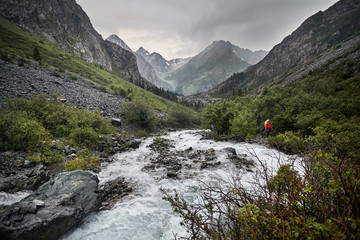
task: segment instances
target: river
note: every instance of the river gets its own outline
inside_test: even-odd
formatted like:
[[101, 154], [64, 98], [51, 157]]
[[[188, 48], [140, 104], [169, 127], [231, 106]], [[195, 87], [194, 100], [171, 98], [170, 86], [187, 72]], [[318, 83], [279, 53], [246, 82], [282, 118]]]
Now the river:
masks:
[[[169, 156], [176, 159], [182, 164], [176, 178], [168, 178], [166, 167], [145, 168], [160, 155], [148, 146], [159, 138], [152, 137], [143, 141], [139, 148], [115, 155], [114, 161], [103, 165], [102, 170], [98, 175], [101, 184], [119, 176], [123, 177], [132, 184], [134, 190], [114, 206], [111, 210], [98, 212], [89, 216], [70, 234], [64, 236], [61, 240], [103, 240], [107, 239], [130, 240], [161, 240], [174, 239], [174, 236], [186, 236], [185, 230], [179, 224], [182, 219], [174, 214], [169, 203], [162, 199], [163, 195], [159, 189], [172, 193], [176, 190], [182, 196], [191, 202], [198, 201], [197, 191], [201, 185], [199, 181], [214, 186], [219, 186], [225, 190], [229, 187], [228, 183], [233, 176], [243, 175], [243, 181], [251, 180], [258, 167], [254, 154], [275, 171], [278, 165], [279, 157], [282, 162], [292, 161], [291, 157], [257, 144], [226, 142], [216, 142], [212, 140], [203, 140], [197, 130], [183, 130], [166, 134], [160, 137], [169, 141], [172, 145]], [[237, 154], [249, 159], [253, 158], [255, 165], [252, 170], [235, 167], [235, 163], [229, 159], [228, 152], [223, 150], [230, 147], [235, 149]], [[214, 164], [204, 169], [200, 163], [208, 160], [198, 159], [199, 161], [190, 160], [181, 153], [188, 152], [196, 153], [202, 151], [212, 152], [216, 159], [210, 159]]]

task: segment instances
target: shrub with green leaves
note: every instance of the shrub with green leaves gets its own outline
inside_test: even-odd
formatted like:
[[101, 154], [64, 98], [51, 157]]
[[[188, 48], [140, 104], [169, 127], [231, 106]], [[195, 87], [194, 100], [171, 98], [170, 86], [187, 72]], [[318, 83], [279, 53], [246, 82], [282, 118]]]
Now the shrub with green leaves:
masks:
[[1, 151], [13, 150], [16, 151], [35, 151], [41, 148], [41, 145], [48, 141], [50, 136], [49, 132], [45, 129], [39, 121], [31, 116], [25, 112], [16, 113], [14, 112], [8, 112], [1, 109], [0, 112], [0, 127], [2, 147]]
[[150, 130], [154, 129], [155, 125], [155, 116], [153, 112], [153, 110], [145, 101], [138, 99], [133, 100], [135, 101], [125, 102], [119, 111], [125, 115], [126, 119], [129, 123], [132, 123], [142, 128], [144, 128]]
[[231, 123], [230, 123], [233, 119], [236, 113], [233, 109], [232, 106], [233, 106], [232, 102], [225, 100], [211, 105], [207, 105], [204, 110], [202, 121], [203, 128], [207, 128], [215, 130], [218, 134], [229, 134], [230, 132]]
[[100, 156], [95, 155], [90, 151], [86, 149], [77, 154], [73, 159], [66, 161], [65, 166], [64, 164], [65, 168], [66, 171], [83, 170], [88, 170], [92, 168], [98, 168], [100, 164], [99, 157]]
[[193, 125], [193, 121], [194, 123], [196, 120], [196, 113], [193, 111], [180, 105], [174, 105], [170, 108], [169, 112], [168, 121], [170, 125], [174, 125], [177, 127], [189, 127]]
[[8, 99], [0, 106], [0, 151], [26, 151], [39, 152], [40, 154], [35, 160], [44, 162], [48, 164], [58, 164], [63, 162], [59, 159], [64, 157], [61, 149], [52, 149], [50, 142], [56, 138], [63, 138], [63, 141], [71, 143], [76, 147], [82, 147], [93, 148], [106, 139], [100, 136], [112, 133], [113, 129], [109, 120], [104, 119], [99, 112], [93, 112], [62, 105], [52, 100], [50, 100], [44, 95], [37, 95], [29, 99], [16, 98]]
[[82, 127], [84, 128], [76, 128], [70, 131], [69, 139], [74, 141], [75, 143], [79, 144], [83, 144], [87, 147], [94, 147], [99, 144], [100, 140], [100, 138], [99, 134], [95, 132], [92, 128], [86, 127]]
[[258, 131], [258, 125], [256, 121], [255, 115], [253, 111], [247, 107], [244, 107], [237, 112], [236, 116], [230, 121], [231, 127], [230, 126], [231, 133], [235, 134], [241, 137], [241, 138], [245, 138], [248, 139], [253, 138]]
[[287, 131], [287, 132], [276, 135], [278, 136], [271, 137], [269, 138], [269, 142], [270, 144], [278, 149], [282, 150], [287, 153], [292, 154], [302, 153], [305, 151], [307, 143], [300, 134], [295, 132]]

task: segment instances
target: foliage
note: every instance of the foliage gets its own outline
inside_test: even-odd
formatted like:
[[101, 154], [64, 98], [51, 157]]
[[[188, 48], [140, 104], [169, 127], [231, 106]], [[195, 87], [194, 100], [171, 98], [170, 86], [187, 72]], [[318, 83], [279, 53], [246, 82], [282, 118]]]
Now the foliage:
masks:
[[360, 235], [358, 230], [360, 226], [360, 208], [359, 175], [360, 169], [359, 164], [343, 155], [340, 159], [335, 142], [330, 151], [327, 147], [308, 149], [308, 153], [303, 159], [301, 174], [290, 164], [280, 165], [275, 175], [258, 159], [262, 168], [255, 177], [250, 186], [245, 187], [240, 179], [234, 179], [231, 188], [227, 191], [204, 184], [199, 192], [200, 202], [189, 202], [177, 194], [173, 195], [163, 190], [164, 198], [172, 205], [174, 212], [183, 218], [182, 225], [187, 231], [188, 235], [183, 239], [358, 239]]
[[16, 151], [21, 150], [29, 151], [39, 149], [43, 143], [43, 141], [47, 141], [50, 136], [49, 132], [35, 119], [31, 116], [30, 116], [25, 112], [21, 112], [17, 114], [13, 112], [9, 111], [3, 111], [1, 108], [0, 112], [1, 118], [0, 116], [1, 147], [0, 151], [5, 151], [9, 149], [12, 149]]
[[99, 160], [99, 156], [94, 155], [92, 152], [86, 149], [76, 155], [73, 159], [66, 161], [65, 166], [65, 171], [83, 170], [88, 170], [92, 168], [98, 168], [100, 164]]
[[100, 136], [91, 128], [87, 127], [84, 127], [80, 128], [76, 128], [72, 130], [69, 136], [70, 139], [79, 144], [83, 144], [88, 147], [94, 147], [99, 144], [100, 140]]
[[77, 109], [62, 105], [54, 101], [50, 100], [44, 95], [37, 95], [29, 99], [24, 99], [18, 98], [8, 99], [0, 106], [0, 151], [26, 151], [39, 152], [41, 155], [34, 155], [33, 160], [40, 161], [49, 164], [60, 164], [65, 156], [62, 151], [63, 144], [56, 146], [52, 146], [52, 140], [59, 137], [64, 138], [63, 142], [79, 147], [95, 148], [99, 145], [100, 141], [107, 141], [101, 136], [104, 134], [109, 134], [114, 131], [109, 121], [104, 119], [99, 112], [92, 112], [81, 109]]
[[177, 104], [170, 107], [168, 115], [168, 124], [173, 125], [177, 127], [190, 127], [197, 123], [198, 121], [198, 114], [194, 111], [190, 109], [183, 106]]
[[232, 104], [230, 101], [224, 100], [211, 105], [207, 105], [204, 110], [203, 118], [202, 119], [202, 123], [203, 127], [208, 128], [214, 130], [219, 134], [229, 134], [230, 132], [230, 125], [231, 127], [230, 121], [234, 118], [235, 114], [232, 110]]
[[33, 59], [36, 61], [40, 63], [41, 62], [41, 58], [38, 47], [34, 47], [33, 54]]
[[121, 113], [125, 115], [126, 119], [129, 123], [133, 123], [137, 125], [142, 128], [144, 128], [150, 130], [154, 128], [155, 127], [154, 122], [155, 116], [151, 108], [147, 103], [140, 99], [134, 99], [136, 100], [124, 103], [120, 110]]
[[298, 132], [286, 131], [288, 132], [282, 133], [280, 134], [275, 137], [270, 137], [269, 139], [269, 143], [273, 146], [274, 146], [278, 149], [282, 150], [287, 153], [292, 154], [294, 154], [304, 152], [307, 144], [306, 142], [301, 136]]
[[[101, 86], [104, 90], [108, 88], [114, 88], [113, 91], [117, 94], [125, 97], [129, 97], [130, 91], [133, 98], [143, 98], [156, 109], [161, 110], [165, 110], [172, 103], [163, 97], [176, 101], [176, 96], [171, 92], [151, 86], [147, 90], [133, 84], [130, 79], [126, 79], [114, 66], [112, 71], [107, 71], [102, 65], [89, 63], [36, 36], [0, 17], [0, 58], [10, 61], [9, 56], [15, 56], [22, 59], [34, 59], [34, 52], [36, 48], [43, 66], [48, 68], [52, 67], [59, 70], [70, 73], [70, 75], [76, 74], [85, 78]], [[53, 73], [58, 75], [59, 71]]]
[[231, 132], [241, 137], [241, 138], [245, 138], [249, 139], [254, 137], [258, 129], [258, 125], [256, 121], [256, 118], [254, 113], [250, 107], [246, 106], [246, 107], [241, 108], [237, 113], [233, 120], [230, 121], [231, 126], [230, 128]]

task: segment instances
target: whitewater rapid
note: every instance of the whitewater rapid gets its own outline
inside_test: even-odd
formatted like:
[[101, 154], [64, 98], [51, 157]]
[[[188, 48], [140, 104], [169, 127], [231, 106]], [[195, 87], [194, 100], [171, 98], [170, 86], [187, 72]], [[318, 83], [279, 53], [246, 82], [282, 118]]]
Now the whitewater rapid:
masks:
[[[253, 159], [257, 166], [257, 158], [266, 163], [269, 168], [276, 170], [280, 161], [283, 163], [293, 161], [291, 157], [276, 151], [257, 144], [226, 142], [216, 142], [212, 140], [203, 140], [197, 130], [186, 130], [167, 133], [160, 138], [169, 140], [174, 146], [170, 151], [184, 151], [191, 147], [192, 151], [213, 149], [220, 164], [215, 167], [201, 169], [193, 167], [182, 167], [177, 178], [167, 178], [166, 169], [161, 167], [150, 170], [143, 170], [146, 165], [159, 154], [153, 151], [149, 146], [156, 138], [149, 138], [143, 141], [139, 148], [115, 155], [113, 162], [102, 166], [102, 170], [98, 175], [101, 184], [121, 176], [128, 182], [132, 184], [134, 191], [125, 197], [110, 210], [96, 213], [89, 216], [70, 234], [64, 236], [61, 240], [103, 240], [107, 239], [128, 240], [163, 240], [174, 239], [174, 236], [186, 236], [186, 232], [180, 225], [181, 218], [174, 214], [169, 203], [162, 199], [163, 195], [159, 189], [172, 193], [176, 190], [179, 194], [191, 202], [197, 201], [198, 197], [197, 190], [201, 186], [200, 181], [213, 186], [219, 186], [225, 190], [229, 187], [228, 182], [235, 176], [243, 175], [243, 181], [251, 181], [257, 169], [256, 165], [252, 172], [237, 168], [233, 162], [229, 160], [225, 148], [235, 148], [237, 155], [246, 154], [246, 158]], [[179, 157], [181, 164], [185, 166], [191, 164], [187, 159]]]

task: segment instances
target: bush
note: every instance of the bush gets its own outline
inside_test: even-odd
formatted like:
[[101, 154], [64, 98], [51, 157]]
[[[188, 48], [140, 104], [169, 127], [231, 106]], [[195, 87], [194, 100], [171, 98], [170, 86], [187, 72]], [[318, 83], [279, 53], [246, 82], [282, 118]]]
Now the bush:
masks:
[[193, 118], [194, 120], [193, 116], [197, 114], [195, 112], [191, 112], [190, 110], [180, 106], [181, 105], [175, 105], [170, 108], [169, 113], [168, 121], [171, 125], [173, 124], [178, 127], [188, 127], [192, 126]]
[[90, 151], [85, 149], [81, 152], [78, 153], [77, 156], [74, 157], [74, 159], [67, 161], [64, 166], [66, 171], [83, 170], [89, 170], [92, 168], [98, 168], [100, 164], [99, 160], [99, 156], [93, 155]]
[[133, 123], [142, 128], [144, 128], [148, 130], [153, 130], [155, 126], [155, 122], [154, 121], [155, 117], [152, 111], [150, 106], [145, 102], [141, 100], [137, 99], [136, 99], [132, 102], [125, 102], [120, 110], [121, 114], [122, 113], [125, 115], [126, 119], [129, 123]]
[[38, 47], [34, 47], [33, 52], [33, 59], [38, 62], [41, 63], [41, 58], [40, 53]]
[[216, 104], [211, 105], [207, 105], [204, 110], [202, 121], [202, 124], [204, 128], [206, 128], [211, 129], [215, 131], [219, 134], [229, 134], [230, 132], [230, 126], [231, 126], [230, 122], [234, 117], [236, 113], [232, 108], [233, 104], [229, 101], [225, 100], [224, 101], [215, 103]]
[[50, 134], [37, 120], [32, 118], [23, 112], [19, 114], [11, 113], [0, 111], [1, 116], [0, 125], [1, 137], [3, 145], [3, 151], [9, 150], [22, 151], [35, 151], [40, 149], [43, 143], [49, 139]]
[[292, 154], [304, 153], [306, 148], [306, 142], [301, 136], [299, 133], [290, 132], [286, 132], [284, 133], [276, 135], [278, 136], [270, 137], [269, 139], [269, 143], [273, 146], [274, 146], [278, 149], [282, 150], [287, 153]]
[[76, 144], [82, 144], [86, 146], [87, 147], [94, 147], [99, 144], [100, 140], [100, 138], [99, 134], [95, 132], [92, 128], [85, 127], [83, 128], [77, 128], [70, 131], [69, 139], [73, 140]]
[[32, 160], [36, 162], [40, 162], [44, 163], [48, 165], [56, 165], [62, 163], [64, 159], [64, 155], [62, 154], [61, 150], [57, 149], [44, 149], [44, 152], [28, 157], [29, 160]]
[[231, 120], [231, 133], [235, 134], [241, 137], [242, 138], [253, 138], [258, 131], [258, 125], [254, 114], [251, 110], [251, 109], [246, 108], [242, 108], [237, 114], [233, 120]]

